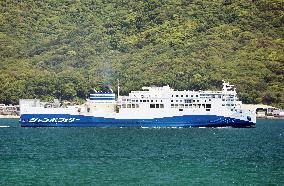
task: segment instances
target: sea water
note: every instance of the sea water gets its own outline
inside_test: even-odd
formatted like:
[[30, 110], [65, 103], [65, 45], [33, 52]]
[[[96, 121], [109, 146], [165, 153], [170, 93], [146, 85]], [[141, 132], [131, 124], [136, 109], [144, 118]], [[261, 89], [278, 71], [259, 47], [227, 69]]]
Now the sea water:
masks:
[[255, 128], [120, 128], [116, 127], [94, 128], [90, 127], [72, 128], [22, 128], [16, 119], [0, 119], [0, 135], [0, 185], [284, 185], [284, 120], [258, 120]]

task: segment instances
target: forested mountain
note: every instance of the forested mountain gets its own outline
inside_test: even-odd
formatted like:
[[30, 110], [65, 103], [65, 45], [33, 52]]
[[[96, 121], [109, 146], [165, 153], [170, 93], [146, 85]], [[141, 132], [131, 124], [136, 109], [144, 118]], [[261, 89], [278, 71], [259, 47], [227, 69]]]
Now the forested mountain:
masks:
[[47, 100], [58, 98], [65, 100], [76, 100], [85, 99], [93, 88], [99, 89], [105, 85], [112, 85], [113, 90], [119, 78], [123, 94], [133, 90], [139, 90], [142, 86], [153, 85], [169, 85], [174, 88], [182, 90], [187, 89], [203, 90], [210, 89], [221, 89], [222, 78], [235, 85], [242, 101], [246, 103], [264, 103], [284, 107], [284, 8], [283, 0], [130, 0], [23, 0], [0, 0], [0, 103], [17, 103], [20, 98], [39, 98]]

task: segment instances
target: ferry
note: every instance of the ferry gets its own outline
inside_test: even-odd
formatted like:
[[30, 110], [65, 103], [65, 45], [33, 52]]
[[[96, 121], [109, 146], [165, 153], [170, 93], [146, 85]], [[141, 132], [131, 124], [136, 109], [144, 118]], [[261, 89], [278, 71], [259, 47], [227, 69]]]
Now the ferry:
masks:
[[66, 106], [61, 104], [57, 101], [53, 103], [42, 102], [38, 99], [24, 99], [20, 100], [20, 122], [22, 127], [92, 127], [106, 127], [110, 126], [123, 127], [228, 127], [253, 127], [256, 123], [256, 115], [254, 111], [242, 109], [242, 102], [238, 99], [236, 90], [233, 86], [223, 80], [223, 88], [219, 91], [188, 91], [190, 90], [176, 91], [168, 86], [156, 87], [142, 87], [142, 91], [131, 91], [128, 96], [120, 96], [119, 91], [120, 87], [118, 85], [118, 96], [111, 91], [107, 92], [98, 92], [92, 93], [87, 101], [81, 105]]

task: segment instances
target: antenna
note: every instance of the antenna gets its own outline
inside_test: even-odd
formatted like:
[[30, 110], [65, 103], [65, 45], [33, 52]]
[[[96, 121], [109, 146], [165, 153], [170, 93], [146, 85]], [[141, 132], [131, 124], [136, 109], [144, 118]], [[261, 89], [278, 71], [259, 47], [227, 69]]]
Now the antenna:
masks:
[[117, 78], [117, 86], [118, 94], [117, 92], [118, 96], [116, 97], [119, 97], [120, 93], [119, 78], [118, 80]]

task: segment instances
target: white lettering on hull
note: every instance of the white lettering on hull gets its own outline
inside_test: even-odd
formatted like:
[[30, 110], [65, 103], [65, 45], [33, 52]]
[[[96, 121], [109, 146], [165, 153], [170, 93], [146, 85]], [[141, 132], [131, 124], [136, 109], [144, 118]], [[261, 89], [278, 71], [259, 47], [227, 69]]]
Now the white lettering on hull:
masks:
[[80, 121], [80, 119], [72, 118], [41, 118], [43, 119], [37, 118], [32, 118], [27, 122], [33, 123], [37, 122], [48, 123], [72, 123], [70, 122]]

